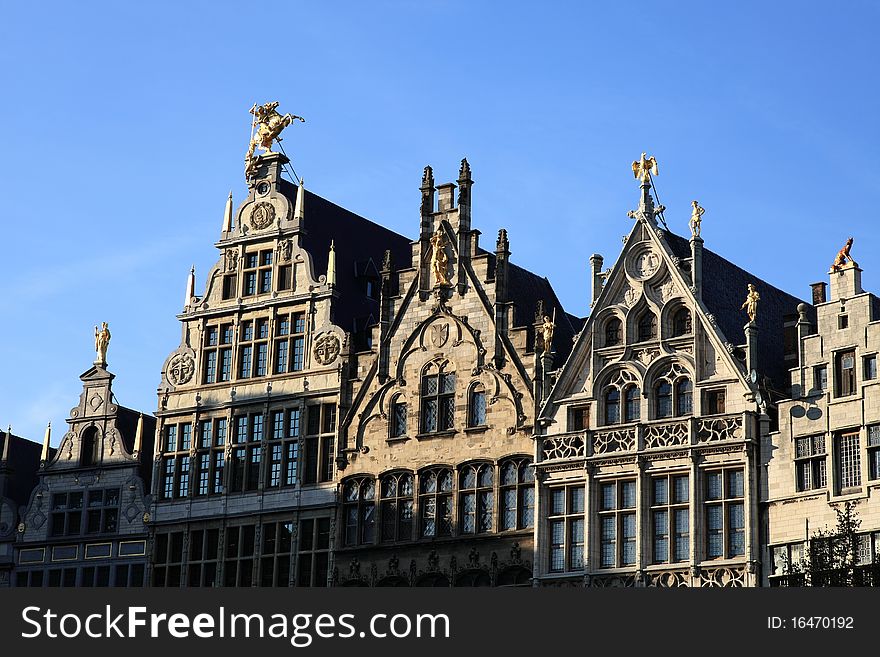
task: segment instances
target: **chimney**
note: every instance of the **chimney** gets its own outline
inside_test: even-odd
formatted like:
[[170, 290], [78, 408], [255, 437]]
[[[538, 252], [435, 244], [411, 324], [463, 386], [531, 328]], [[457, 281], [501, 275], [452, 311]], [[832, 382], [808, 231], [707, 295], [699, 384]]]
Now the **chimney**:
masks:
[[812, 303], [814, 306], [827, 302], [827, 284], [824, 282], [818, 282], [810, 285], [812, 292]]
[[438, 194], [438, 212], [446, 212], [452, 210], [454, 207], [454, 192], [456, 185], [453, 183], [444, 183], [436, 187]]
[[591, 279], [591, 299], [590, 308], [596, 303], [598, 297], [601, 293], [603, 285], [602, 268], [604, 261], [603, 257], [597, 253], [590, 256], [590, 264], [592, 276]]

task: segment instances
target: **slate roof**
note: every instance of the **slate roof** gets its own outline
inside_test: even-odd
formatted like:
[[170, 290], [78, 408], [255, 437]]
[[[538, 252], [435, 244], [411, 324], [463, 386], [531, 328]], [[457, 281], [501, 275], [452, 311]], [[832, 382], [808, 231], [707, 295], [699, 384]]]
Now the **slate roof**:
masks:
[[[781, 290], [704, 247], [702, 262], [702, 300], [707, 309], [715, 318], [718, 326], [728, 341], [735, 345], [745, 344], [744, 327], [748, 320], [746, 313], [741, 307], [747, 293], [747, 284], [754, 284], [760, 296], [757, 316], [759, 373], [771, 378], [774, 388], [780, 391], [787, 391], [790, 382], [784, 359], [784, 322], [787, 317], [797, 316], [797, 306], [804, 301]], [[691, 252], [689, 240], [670, 232], [665, 232], [665, 238], [673, 253], [681, 259], [691, 259]]]
[[[381, 268], [384, 251], [391, 250], [395, 269], [409, 268], [412, 257], [411, 240], [331, 202], [306, 189], [303, 246], [312, 256], [316, 276], [325, 275], [331, 238], [335, 243], [337, 270], [337, 288], [341, 295], [335, 306], [334, 323], [348, 330], [360, 329], [367, 318], [379, 316], [378, 301], [366, 297], [363, 278], [358, 279], [358, 273], [371, 271], [366, 262], [371, 259], [377, 270]], [[548, 280], [510, 262], [509, 269], [509, 299], [515, 303], [514, 322], [515, 327], [528, 327], [532, 337], [536, 306], [539, 300], [544, 300], [546, 308], [551, 316], [555, 307], [557, 318], [553, 343], [556, 351], [556, 363], [560, 364], [565, 361], [572, 347], [573, 339], [583, 322], [563, 309]], [[281, 178], [280, 191], [295, 204], [297, 185]], [[494, 270], [494, 254], [479, 249], [477, 254], [490, 256], [490, 270]]]
[[[12, 434], [8, 454], [9, 461], [8, 465], [11, 475], [6, 496], [18, 504], [23, 505], [27, 503], [31, 492], [38, 482], [37, 476], [42, 448], [40, 444]], [[0, 432], [0, 454], [3, 453], [6, 441], [10, 439], [10, 435], [5, 432]], [[50, 460], [54, 455], [56, 450], [50, 447]]]

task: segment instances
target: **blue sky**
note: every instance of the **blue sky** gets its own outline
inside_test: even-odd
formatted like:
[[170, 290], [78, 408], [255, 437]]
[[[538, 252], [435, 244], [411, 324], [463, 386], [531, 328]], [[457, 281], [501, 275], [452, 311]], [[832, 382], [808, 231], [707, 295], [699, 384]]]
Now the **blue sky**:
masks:
[[867, 289], [876, 289], [878, 175], [877, 3], [751, 2], [449, 2], [376, 0], [365, 2], [6, 3], [0, 12], [0, 217], [4, 262], [0, 284], [0, 425], [37, 440], [51, 419], [57, 445], [93, 357], [93, 325], [108, 320], [113, 335], [108, 358], [119, 403], [152, 412], [162, 363], [181, 338], [178, 320], [189, 266], [196, 264], [197, 289], [214, 261], [226, 196], [244, 197], [242, 165], [250, 128], [248, 110], [255, 101], [280, 100], [282, 109], [307, 118], [287, 131], [284, 144], [307, 188], [410, 237], [417, 233], [421, 168], [430, 163], [438, 183], [455, 179], [462, 156], [473, 165], [473, 221], [490, 248], [499, 227], [509, 229], [513, 261], [549, 277], [571, 313], [588, 313], [588, 256], [599, 251], [612, 263], [631, 224], [625, 213], [638, 202], [629, 163], [645, 150], [661, 162], [656, 183], [671, 229], [685, 235], [692, 198], [706, 207], [702, 231], [707, 247], [804, 299], [850, 233]]

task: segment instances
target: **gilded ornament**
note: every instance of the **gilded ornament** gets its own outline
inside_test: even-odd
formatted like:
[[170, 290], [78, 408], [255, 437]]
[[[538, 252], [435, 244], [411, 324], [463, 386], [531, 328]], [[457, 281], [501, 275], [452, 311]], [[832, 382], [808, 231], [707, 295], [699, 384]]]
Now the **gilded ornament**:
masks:
[[700, 237], [701, 229], [701, 218], [705, 211], [705, 209], [700, 206], [697, 200], [692, 200], [692, 214], [689, 223], [690, 228], [693, 238]]
[[445, 246], [445, 237], [441, 228], [438, 227], [437, 231], [432, 236], [430, 240], [432, 248], [431, 263], [432, 269], [437, 285], [444, 286], [450, 285], [448, 274], [449, 261]]
[[760, 296], [753, 284], [748, 284], [748, 293], [746, 299], [742, 304], [741, 309], [745, 309], [748, 315], [750, 322], [754, 322], [756, 318], [758, 302], [760, 301]]
[[658, 175], [658, 165], [656, 160], [653, 156], [649, 158], [646, 157], [646, 153], [643, 152], [639, 161], [633, 161], [632, 166], [634, 177], [644, 182], [650, 181], [652, 175]]
[[96, 325], [95, 328], [95, 342], [96, 356], [95, 365], [106, 366], [106, 357], [107, 351], [111, 337], [107, 322], [103, 322], [100, 331]]
[[277, 110], [279, 102], [274, 101], [259, 105], [254, 105], [249, 112], [253, 115], [252, 128], [256, 131], [251, 140], [246, 156], [246, 173], [249, 178], [255, 171], [257, 158], [255, 151], [257, 147], [261, 148], [265, 154], [270, 154], [273, 141], [282, 142], [280, 135], [283, 130], [292, 123], [297, 120], [304, 122], [304, 118], [290, 114], [281, 115]]
[[831, 266], [830, 272], [834, 272], [842, 270], [846, 265], [848, 261], [853, 267], [859, 267], [851, 256], [850, 252], [853, 242], [853, 238], [849, 237], [844, 246], [838, 253], [834, 261]]

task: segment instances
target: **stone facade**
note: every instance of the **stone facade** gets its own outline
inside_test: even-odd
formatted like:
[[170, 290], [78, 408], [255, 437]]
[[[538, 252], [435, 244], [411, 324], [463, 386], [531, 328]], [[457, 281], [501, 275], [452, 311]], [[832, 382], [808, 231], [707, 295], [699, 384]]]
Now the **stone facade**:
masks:
[[[759, 584], [760, 545], [758, 444], [770, 427], [773, 402], [765, 372], [784, 357], [780, 350], [764, 370], [759, 363], [761, 333], [775, 325], [781, 333], [784, 312], [793, 312], [797, 300], [752, 277], [704, 248], [700, 236], [687, 241], [659, 227], [649, 183], [643, 183], [640, 205], [620, 258], [606, 275], [601, 273], [602, 257], [593, 256], [594, 300], [592, 312], [540, 413], [537, 434], [539, 494], [535, 583], [547, 586], [753, 586]], [[725, 293], [745, 296], [746, 286], [734, 287], [743, 276], [758, 284], [764, 303], [759, 323], [736, 313]]]
[[[430, 167], [423, 177], [420, 236], [412, 245], [411, 258], [395, 271], [389, 257], [383, 266], [380, 320], [373, 333], [374, 349], [356, 355], [356, 376], [351, 379], [352, 401], [340, 426], [341, 514], [337, 532], [335, 581], [341, 586], [476, 586], [528, 584], [531, 576], [534, 526], [533, 430], [535, 411], [533, 384], [537, 369], [533, 315], [536, 303], [557, 318], [557, 341], [570, 344], [573, 326], [546, 281], [511, 264], [507, 232], [500, 231], [493, 255], [479, 248], [479, 232], [470, 226], [471, 170], [465, 159], [458, 177], [458, 204], [454, 200], [455, 184], [435, 185]], [[446, 268], [439, 273], [430, 266], [438, 261], [435, 249], [444, 249]]]
[[830, 273], [830, 298], [826, 298], [825, 283], [813, 284], [814, 308], [802, 304], [797, 324], [799, 365], [791, 370], [791, 397], [779, 404], [779, 429], [764, 438], [761, 455], [767, 471], [766, 489], [761, 492], [766, 503], [765, 585], [798, 585], [798, 575], [788, 576], [788, 564], [807, 558], [807, 547], [818, 531], [834, 530], [837, 520], [835, 510], [847, 501], [853, 502], [861, 524], [858, 551], [862, 572], [873, 584], [880, 584], [880, 574], [873, 565], [880, 556], [880, 383], [877, 377], [877, 353], [880, 348], [880, 299], [862, 289], [860, 269], [853, 263]]
[[113, 375], [101, 364], [96, 364], [82, 375], [83, 389], [78, 405], [71, 410], [68, 429], [57, 450], [50, 450], [48, 431], [40, 459], [37, 484], [21, 512], [15, 551], [15, 587], [60, 586], [144, 586], [150, 526], [149, 491], [155, 422], [153, 417], [119, 405], [112, 392]]
[[14, 545], [17, 536], [19, 509], [26, 504], [31, 492], [38, 482], [37, 473], [40, 461], [41, 448], [39, 444], [15, 435], [8, 428], [6, 432], [0, 432], [0, 588], [12, 585], [12, 573], [14, 566]]

